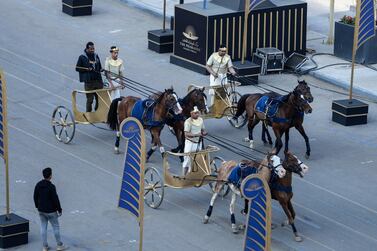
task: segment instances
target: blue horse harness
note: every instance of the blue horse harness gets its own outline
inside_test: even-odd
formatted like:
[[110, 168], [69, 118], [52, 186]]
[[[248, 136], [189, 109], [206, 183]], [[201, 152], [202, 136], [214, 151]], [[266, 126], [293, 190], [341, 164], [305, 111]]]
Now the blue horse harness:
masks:
[[243, 163], [239, 163], [235, 168], [234, 167], [228, 177], [228, 181], [236, 186], [238, 187], [236, 188], [240, 188], [241, 182], [249, 175], [257, 173], [258, 169], [257, 167], [249, 166], [248, 166]]

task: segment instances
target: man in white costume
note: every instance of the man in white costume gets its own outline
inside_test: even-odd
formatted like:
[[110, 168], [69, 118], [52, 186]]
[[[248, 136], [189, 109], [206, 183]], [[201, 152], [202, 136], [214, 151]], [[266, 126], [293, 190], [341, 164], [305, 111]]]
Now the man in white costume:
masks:
[[106, 58], [104, 70], [105, 70], [105, 75], [106, 77], [105, 82], [109, 88], [113, 89], [111, 92], [111, 99], [113, 100], [117, 98], [120, 98], [120, 89], [125, 87], [122, 84], [122, 80], [119, 76], [123, 76], [124, 69], [123, 60], [119, 58], [118, 59], [119, 50], [116, 46], [112, 46], [110, 49], [111, 56]]
[[[195, 152], [201, 150], [202, 146], [201, 138], [207, 135], [207, 131], [206, 133], [203, 120], [200, 116], [200, 112], [195, 105], [194, 108], [191, 112], [191, 117], [185, 120], [184, 127], [185, 138], [185, 142], [184, 153]], [[183, 177], [186, 173], [191, 171], [191, 160], [190, 156], [185, 156], [182, 166], [183, 170]]]
[[[206, 67], [207, 70], [210, 74], [210, 86], [220, 86], [222, 83], [225, 84], [227, 83], [227, 74], [228, 70], [234, 77], [236, 74], [235, 70], [234, 70], [231, 58], [227, 53], [227, 49], [225, 45], [220, 45], [218, 52], [214, 52], [209, 58], [207, 62]], [[213, 89], [210, 89], [209, 92], [210, 98], [210, 102], [209, 106], [211, 107], [213, 105], [214, 101], [214, 95], [215, 93]]]

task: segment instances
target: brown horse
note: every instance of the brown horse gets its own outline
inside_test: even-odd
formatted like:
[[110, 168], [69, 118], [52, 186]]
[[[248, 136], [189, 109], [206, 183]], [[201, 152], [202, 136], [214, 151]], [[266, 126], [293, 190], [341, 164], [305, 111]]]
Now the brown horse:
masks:
[[[295, 240], [299, 242], [303, 240], [298, 234], [297, 230], [294, 223], [295, 216], [295, 212], [292, 205], [291, 200], [293, 196], [292, 187], [292, 173], [295, 173], [302, 177], [309, 171], [309, 167], [299, 160], [296, 156], [289, 152], [286, 152], [284, 161], [282, 163], [283, 168], [286, 170], [286, 174], [283, 177], [275, 175], [270, 179], [268, 180], [269, 182], [271, 193], [271, 197], [279, 202], [284, 211], [288, 218], [288, 220], [281, 225], [291, 225], [293, 232], [295, 236]], [[248, 200], [245, 199], [245, 207], [242, 213], [247, 215], [248, 209]]]
[[197, 87], [190, 91], [184, 98], [179, 100], [179, 104], [181, 105], [182, 109], [182, 113], [176, 116], [173, 111], [169, 111], [169, 115], [166, 123], [174, 133], [177, 139], [178, 145], [176, 148], [172, 149], [172, 152], [179, 152], [183, 153], [184, 147], [184, 123], [186, 119], [190, 117], [190, 113], [196, 105], [202, 114], [204, 113], [208, 113], [207, 98], [206, 94], [204, 92], [205, 88]]
[[[267, 182], [270, 178], [272, 170], [278, 177], [285, 177], [285, 169], [282, 167], [280, 158], [274, 154], [268, 154], [260, 163], [254, 161], [248, 160], [244, 160], [239, 164], [235, 161], [224, 161], [221, 166], [218, 173], [217, 180], [214, 191], [215, 191], [211, 199], [209, 207], [205, 216], [202, 223], [207, 224], [212, 213], [214, 203], [218, 195], [225, 183], [228, 183], [231, 190], [232, 194], [230, 205], [231, 222], [232, 232], [237, 234], [239, 229], [236, 224], [234, 212], [236, 201], [236, 197], [237, 195], [241, 196], [240, 189], [240, 185], [242, 181], [249, 173], [257, 171]], [[242, 169], [241, 165], [245, 166]], [[255, 169], [257, 170], [250, 170]]]
[[[307, 135], [303, 126], [304, 117], [304, 113], [302, 112], [296, 111], [295, 115], [293, 116], [290, 128], [295, 127], [297, 131], [301, 134], [305, 141], [306, 147], [306, 151], [305, 156], [307, 159], [310, 157], [311, 149], [309, 139]], [[269, 145], [272, 145], [272, 140], [267, 126], [265, 125], [271, 125], [271, 123], [262, 123], [262, 140], [265, 144], [267, 143], [266, 138], [267, 135]], [[289, 147], [288, 148], [289, 140], [289, 128], [285, 134], [285, 152], [288, 151]], [[281, 97], [281, 95], [277, 93], [273, 92], [270, 92], [270, 93], [263, 94], [266, 95], [272, 98], [276, 98]]]
[[[147, 128], [150, 132], [152, 137], [152, 146], [147, 155], [147, 160], [158, 146], [162, 154], [165, 150], [161, 143], [160, 138], [161, 130], [163, 129], [169, 110], [173, 110], [175, 114], [181, 113], [182, 109], [178, 101], [178, 98], [172, 87], [171, 89], [167, 89], [163, 92], [157, 95], [156, 97], [147, 109], [153, 109], [152, 118], [153, 121], [141, 121], [141, 122], [146, 130]], [[132, 96], [128, 96], [115, 99], [111, 103], [107, 119], [107, 123], [112, 130], [117, 131], [117, 134], [115, 146], [115, 152], [119, 154], [119, 143], [120, 139], [119, 126], [122, 121], [128, 117], [132, 117], [132, 112], [136, 103], [142, 99]]]
[[312, 109], [308, 103], [314, 101], [310, 91], [305, 81], [301, 81], [292, 92], [284, 96], [280, 100], [281, 104], [279, 106], [276, 114], [274, 118], [269, 118], [263, 113], [256, 111], [256, 105], [260, 98], [261, 98], [265, 95], [260, 93], [252, 94], [247, 94], [242, 96], [238, 103], [235, 119], [242, 115], [246, 111], [248, 119], [248, 128], [249, 136], [245, 140], [250, 143], [250, 148], [253, 148], [253, 129], [260, 121], [271, 124], [276, 137], [275, 146], [276, 153], [278, 153], [282, 147], [282, 142], [281, 137], [291, 127], [292, 120], [297, 112], [311, 113]]

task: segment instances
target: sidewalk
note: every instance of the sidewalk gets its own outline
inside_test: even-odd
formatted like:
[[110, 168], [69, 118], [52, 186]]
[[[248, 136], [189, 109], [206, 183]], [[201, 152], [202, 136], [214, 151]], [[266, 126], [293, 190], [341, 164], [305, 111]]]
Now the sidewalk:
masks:
[[[322, 35], [327, 33], [328, 27], [327, 4], [324, 4], [322, 0], [306, 0], [308, 3], [308, 23], [307, 48], [314, 49], [318, 53], [333, 53], [333, 45], [326, 45], [327, 35]], [[340, 63], [344, 64], [349, 63], [349, 65], [339, 65], [324, 68], [320, 70], [312, 71], [309, 74], [317, 78], [342, 88], [348, 90], [350, 85], [351, 67], [351, 63], [331, 55], [313, 56], [319, 68], [332, 64], [336, 64]], [[366, 97], [377, 102], [377, 85], [376, 83], [377, 71], [362, 65], [356, 65], [355, 69], [354, 88], [354, 94]], [[120, 0], [151, 12], [158, 15], [162, 15], [163, 0]], [[339, 3], [335, 7], [335, 20], [346, 14], [352, 15], [352, 12], [347, 11], [349, 0]], [[174, 16], [174, 5], [179, 3], [179, 0], [167, 0], [167, 16]], [[185, 3], [196, 2], [200, 0], [185, 0]], [[304, 67], [311, 68], [314, 64], [308, 63]], [[377, 68], [377, 64], [371, 66]]]

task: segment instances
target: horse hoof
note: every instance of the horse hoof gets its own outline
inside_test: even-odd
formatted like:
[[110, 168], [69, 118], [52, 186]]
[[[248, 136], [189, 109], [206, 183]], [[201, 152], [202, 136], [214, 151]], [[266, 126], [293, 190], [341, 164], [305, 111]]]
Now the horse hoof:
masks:
[[234, 234], [238, 234], [239, 231], [237, 227], [233, 228], [232, 226], [232, 233]]
[[114, 153], [116, 154], [120, 154], [120, 151], [118, 147], [117, 147], [115, 148], [114, 149]]
[[247, 227], [243, 224], [242, 224], [238, 226], [238, 229], [242, 231], [243, 230]]
[[208, 224], [209, 220], [209, 218], [205, 217], [204, 219], [203, 217], [202, 223], [204, 224]]
[[302, 237], [297, 235], [296, 237], [295, 235], [295, 241], [298, 242], [302, 242], [303, 241]]
[[253, 141], [251, 139], [250, 141], [250, 146], [249, 144], [250, 149], [253, 149], [254, 147]]
[[245, 142], [249, 142], [251, 140], [247, 137], [245, 137], [243, 141]]
[[243, 209], [240, 211], [241, 215], [245, 215], [244, 216], [248, 214], [245, 212], [245, 209]]
[[309, 159], [310, 158], [310, 154], [306, 153], [305, 156], [306, 159]]
[[287, 226], [289, 225], [289, 221], [287, 220], [281, 223], [281, 225], [282, 227]]

